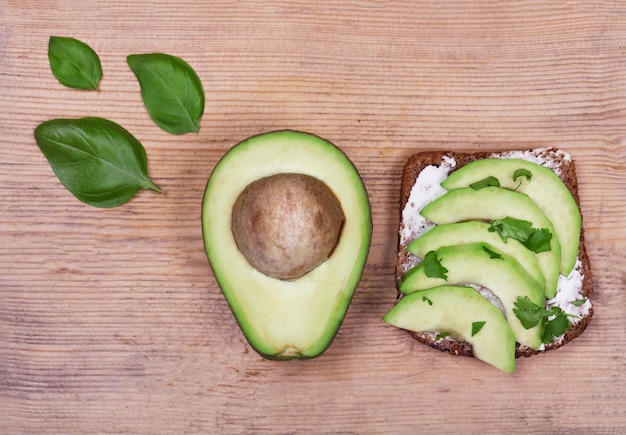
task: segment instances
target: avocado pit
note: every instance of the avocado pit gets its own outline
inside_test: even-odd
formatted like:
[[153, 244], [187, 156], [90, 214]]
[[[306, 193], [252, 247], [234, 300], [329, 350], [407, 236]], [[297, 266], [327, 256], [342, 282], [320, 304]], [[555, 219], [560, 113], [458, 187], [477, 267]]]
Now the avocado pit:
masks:
[[232, 213], [232, 231], [239, 250], [253, 267], [266, 275], [283, 280], [296, 280], [321, 264], [329, 258], [338, 242], [345, 217], [340, 202], [331, 190], [321, 180], [305, 174], [291, 173], [281, 173], [254, 181], [244, 189], [235, 202]]

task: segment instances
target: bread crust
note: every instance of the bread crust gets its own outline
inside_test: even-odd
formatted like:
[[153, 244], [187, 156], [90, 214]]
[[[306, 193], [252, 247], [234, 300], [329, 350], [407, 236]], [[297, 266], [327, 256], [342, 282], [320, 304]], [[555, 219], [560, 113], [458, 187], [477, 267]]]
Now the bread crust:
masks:
[[[412, 188], [422, 170], [429, 165], [440, 166], [446, 157], [454, 158], [456, 165], [452, 172], [472, 161], [497, 156], [503, 156], [510, 152], [528, 152], [544, 161], [550, 162], [554, 167], [559, 168], [556, 172], [572, 194], [579, 208], [580, 203], [574, 159], [566, 158], [566, 153], [554, 148], [533, 149], [498, 151], [484, 151], [472, 153], [449, 151], [424, 151], [413, 154], [404, 165], [401, 180], [399, 227], [399, 235], [403, 228], [402, 213], [409, 199]], [[466, 356], [472, 356], [472, 346], [468, 343], [447, 338], [437, 339], [436, 334], [428, 332], [424, 333], [419, 333], [408, 331], [413, 338], [436, 349], [457, 355]], [[571, 326], [562, 339], [553, 342], [545, 345], [543, 350], [535, 350], [518, 344], [516, 348], [516, 357], [529, 356], [561, 347], [583, 333], [587, 327], [593, 315], [593, 307], [578, 323]], [[582, 293], [588, 300], [593, 292], [590, 262], [584, 243], [584, 227], [581, 221], [580, 244], [578, 258], [581, 263], [581, 272], [583, 274]], [[396, 263], [396, 287], [408, 265], [415, 261], [407, 250], [408, 241], [403, 245], [398, 235], [398, 255]], [[398, 290], [397, 295], [398, 300], [403, 296]]]

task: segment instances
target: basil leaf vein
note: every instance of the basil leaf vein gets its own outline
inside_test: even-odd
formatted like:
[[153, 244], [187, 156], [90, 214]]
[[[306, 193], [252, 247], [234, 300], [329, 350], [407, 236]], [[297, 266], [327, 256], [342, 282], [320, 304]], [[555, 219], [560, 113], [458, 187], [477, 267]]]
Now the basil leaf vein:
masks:
[[151, 53], [147, 54], [132, 54], [127, 57], [127, 63], [137, 78], [140, 85], [142, 99], [150, 117], [161, 129], [172, 134], [181, 134], [199, 131], [201, 119], [204, 111], [205, 97], [203, 86], [198, 76], [191, 66], [181, 58], [161, 53]]
[[93, 206], [107, 208], [118, 206], [128, 202], [140, 189], [149, 189], [161, 193], [161, 189], [147, 176], [147, 159], [144, 147], [132, 134], [115, 122], [106, 119], [93, 117], [76, 119], [53, 119], [40, 124], [35, 130], [35, 137], [39, 147], [51, 165], [56, 176], [67, 189], [79, 200]]
[[85, 43], [74, 38], [51, 36], [49, 40], [48, 51], [48, 56], [51, 69], [53, 74], [58, 81], [65, 86], [73, 88], [88, 90], [94, 90], [98, 88], [99, 82], [102, 76], [102, 70], [100, 60], [96, 52], [89, 46]]

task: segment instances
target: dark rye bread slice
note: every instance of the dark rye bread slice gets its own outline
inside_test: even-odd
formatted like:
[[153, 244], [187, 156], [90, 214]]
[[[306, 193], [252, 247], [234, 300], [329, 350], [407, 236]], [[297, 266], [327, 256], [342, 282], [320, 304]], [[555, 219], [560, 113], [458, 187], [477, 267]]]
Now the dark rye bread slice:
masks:
[[[425, 167], [433, 165], [439, 167], [443, 162], [445, 157], [451, 157], [457, 162], [451, 172], [474, 160], [492, 157], [503, 157], [512, 152], [522, 151], [529, 153], [552, 166], [574, 197], [580, 209], [577, 180], [574, 161], [561, 151], [553, 148], [542, 148], [530, 150], [494, 151], [486, 151], [471, 153], [448, 151], [427, 151], [416, 153], [409, 158], [403, 169], [401, 184], [400, 211], [400, 222], [399, 235], [404, 227], [402, 213], [409, 199], [412, 188], [421, 172]], [[454, 354], [465, 356], [472, 356], [472, 346], [467, 343], [448, 338], [437, 338], [436, 334], [431, 332], [419, 333], [408, 331], [415, 339], [434, 348]], [[560, 347], [577, 337], [585, 330], [589, 323], [593, 314], [593, 308], [590, 308], [583, 318], [571, 326], [562, 339], [557, 339], [553, 342], [545, 345], [544, 349], [539, 351], [518, 345], [516, 349], [516, 357], [528, 356]], [[583, 276], [582, 293], [584, 297], [589, 298], [592, 292], [592, 277], [589, 259], [584, 244], [584, 228], [580, 230], [580, 245], [578, 258], [581, 264], [579, 270]], [[403, 273], [419, 260], [406, 250], [409, 240], [403, 244], [399, 236], [398, 243], [398, 254], [396, 266], [396, 285]], [[402, 296], [398, 291], [398, 300]]]

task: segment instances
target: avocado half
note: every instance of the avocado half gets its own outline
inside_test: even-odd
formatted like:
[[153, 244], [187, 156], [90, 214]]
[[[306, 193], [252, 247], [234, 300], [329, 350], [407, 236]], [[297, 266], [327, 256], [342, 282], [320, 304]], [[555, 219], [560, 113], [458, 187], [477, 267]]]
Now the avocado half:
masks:
[[[205, 249], [215, 277], [243, 333], [253, 349], [266, 359], [305, 359], [319, 356], [330, 346], [344, 318], [365, 266], [371, 240], [372, 228], [371, 212], [367, 192], [356, 168], [345, 154], [333, 144], [315, 135], [293, 131], [276, 131], [251, 137], [232, 147], [216, 165], [208, 181], [203, 199], [202, 224]], [[244, 189], [254, 181], [281, 173], [302, 173], [319, 179], [331, 190], [340, 202], [345, 218], [337, 244], [327, 260], [300, 278], [289, 281], [270, 277], [253, 268], [238, 248], [232, 230], [232, 210], [237, 199]]]

